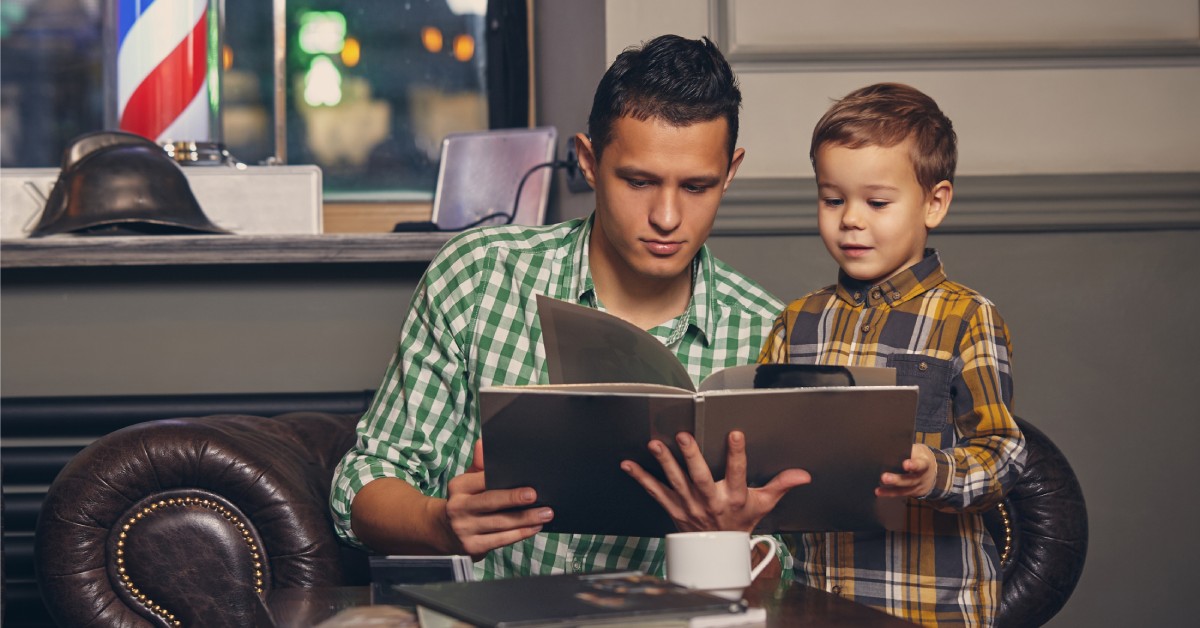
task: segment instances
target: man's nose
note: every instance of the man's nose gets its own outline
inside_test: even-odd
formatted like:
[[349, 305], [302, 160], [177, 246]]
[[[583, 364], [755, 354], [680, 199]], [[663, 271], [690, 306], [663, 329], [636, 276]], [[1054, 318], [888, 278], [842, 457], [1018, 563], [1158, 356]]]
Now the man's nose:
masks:
[[679, 227], [682, 216], [681, 201], [678, 190], [673, 190], [664, 186], [656, 198], [649, 217], [651, 224], [661, 231], [670, 232]]

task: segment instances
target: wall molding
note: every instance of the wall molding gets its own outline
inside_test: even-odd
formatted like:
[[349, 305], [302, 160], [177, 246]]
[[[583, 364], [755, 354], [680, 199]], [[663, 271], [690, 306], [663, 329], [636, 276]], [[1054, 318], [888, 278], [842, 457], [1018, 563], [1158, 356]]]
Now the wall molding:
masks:
[[1020, 43], [971, 46], [903, 45], [832, 50], [803, 45], [783, 46], [758, 45], [735, 40], [731, 0], [708, 0], [709, 33], [737, 72], [832, 72], [922, 70], [1011, 69], [1091, 69], [1102, 68], [1200, 66], [1200, 37], [1172, 40], [1155, 40], [1067, 45]]
[[[1181, 173], [977, 176], [956, 177], [955, 196], [947, 220], [938, 228], [940, 232], [969, 233], [1200, 229], [1200, 173]], [[817, 234], [816, 184], [810, 179], [785, 178], [736, 178], [724, 200], [713, 230], [713, 235]]]

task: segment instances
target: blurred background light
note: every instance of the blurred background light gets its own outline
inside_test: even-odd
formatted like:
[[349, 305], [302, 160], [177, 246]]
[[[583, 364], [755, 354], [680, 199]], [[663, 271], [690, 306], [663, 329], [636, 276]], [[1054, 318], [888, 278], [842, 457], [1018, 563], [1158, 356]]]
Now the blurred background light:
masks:
[[346, 35], [346, 18], [342, 13], [335, 11], [308, 11], [300, 14], [298, 37], [299, 46], [305, 52], [312, 54], [337, 54], [342, 50]]
[[343, 65], [349, 68], [357, 66], [361, 58], [361, 45], [358, 39], [352, 36], [346, 38], [341, 53], [341, 58]]
[[342, 95], [341, 85], [342, 81], [341, 73], [332, 61], [324, 55], [314, 57], [304, 78], [304, 99], [308, 105], [314, 107], [323, 105], [330, 106], [336, 105], [341, 101]]
[[437, 53], [441, 51], [443, 47], [443, 36], [441, 30], [436, 27], [428, 26], [421, 29], [421, 39], [425, 49], [432, 53]]
[[453, 47], [454, 56], [458, 61], [465, 62], [471, 60], [474, 54], [475, 46], [474, 38], [468, 34], [460, 34], [455, 37]]

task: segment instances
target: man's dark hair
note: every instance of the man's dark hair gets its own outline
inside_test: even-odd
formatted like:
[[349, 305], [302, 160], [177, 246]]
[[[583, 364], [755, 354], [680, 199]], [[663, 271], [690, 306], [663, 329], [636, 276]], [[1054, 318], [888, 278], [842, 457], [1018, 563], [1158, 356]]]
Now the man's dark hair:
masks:
[[731, 160], [736, 146], [741, 95], [735, 75], [720, 51], [706, 36], [694, 41], [675, 35], [662, 35], [638, 47], [628, 48], [619, 55], [609, 68], [598, 85], [588, 123], [592, 146], [597, 160], [612, 138], [613, 126], [619, 118], [626, 116], [639, 120], [657, 118], [679, 127], [724, 117], [728, 127], [728, 155]]

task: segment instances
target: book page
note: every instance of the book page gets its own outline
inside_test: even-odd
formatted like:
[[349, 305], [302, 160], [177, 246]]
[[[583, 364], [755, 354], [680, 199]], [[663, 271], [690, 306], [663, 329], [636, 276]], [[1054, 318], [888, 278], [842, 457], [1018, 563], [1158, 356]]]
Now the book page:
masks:
[[890, 367], [838, 366], [807, 364], [749, 364], [724, 369], [712, 373], [702, 381], [699, 388], [700, 392], [773, 388], [794, 388], [860, 386], [895, 386], [895, 369]]
[[538, 294], [537, 302], [550, 384], [589, 384], [610, 382], [656, 384], [694, 391], [695, 387], [689, 375], [674, 353], [648, 332], [613, 315]]

